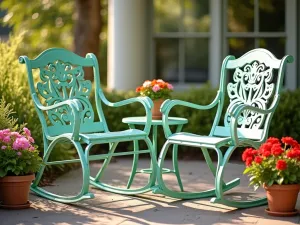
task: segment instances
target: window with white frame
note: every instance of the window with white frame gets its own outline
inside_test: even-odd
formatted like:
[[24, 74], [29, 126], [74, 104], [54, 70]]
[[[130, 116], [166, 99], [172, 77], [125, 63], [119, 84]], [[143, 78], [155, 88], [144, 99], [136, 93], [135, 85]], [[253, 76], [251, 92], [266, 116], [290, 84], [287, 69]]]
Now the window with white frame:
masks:
[[[226, 55], [231, 54], [238, 57], [250, 50], [256, 48], [265, 48], [271, 51], [276, 57], [281, 58], [287, 54], [293, 55], [295, 58], [297, 54], [297, 0], [153, 0], [153, 39], [152, 58], [153, 69], [152, 74], [154, 78], [162, 78], [168, 81], [182, 85], [193, 83], [203, 83], [209, 80], [214, 86], [218, 86], [219, 73], [222, 60]], [[287, 74], [285, 82], [287, 88], [292, 89], [296, 88], [297, 81], [296, 77], [296, 63], [287, 66]]]
[[[296, 9], [297, 0], [223, 0], [223, 51], [223, 55], [233, 54], [237, 57], [254, 48], [265, 48], [272, 52], [276, 57], [281, 59], [284, 55], [289, 54], [296, 57], [297, 53], [296, 51], [297, 47], [296, 37], [297, 31], [297, 13]], [[297, 81], [296, 70], [296, 64], [290, 64], [287, 68], [287, 74], [285, 77], [285, 87], [289, 89], [295, 89]]]
[[154, 63], [154, 78], [161, 78], [171, 82], [179, 84], [194, 83], [200, 83], [208, 81], [209, 55], [210, 22], [210, 7], [209, 0], [153, 0], [153, 33], [154, 37], [153, 41]]

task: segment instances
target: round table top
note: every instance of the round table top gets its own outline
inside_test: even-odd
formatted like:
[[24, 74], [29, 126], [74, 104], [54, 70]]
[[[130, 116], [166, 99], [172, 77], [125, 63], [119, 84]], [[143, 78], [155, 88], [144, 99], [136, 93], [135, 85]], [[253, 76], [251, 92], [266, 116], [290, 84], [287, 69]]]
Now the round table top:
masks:
[[[125, 117], [127, 118], [123, 118], [122, 121], [124, 123], [138, 125], [145, 125], [146, 121], [146, 117]], [[168, 117], [169, 125], [177, 125], [184, 124], [188, 123], [188, 119], [184, 118], [176, 117]], [[162, 120], [152, 119], [152, 125], [162, 125]]]

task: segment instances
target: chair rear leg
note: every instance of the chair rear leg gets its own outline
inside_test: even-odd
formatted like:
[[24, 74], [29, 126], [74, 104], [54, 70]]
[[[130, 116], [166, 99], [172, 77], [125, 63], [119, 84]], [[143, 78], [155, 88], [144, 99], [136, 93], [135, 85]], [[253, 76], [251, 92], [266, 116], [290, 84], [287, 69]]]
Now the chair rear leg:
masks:
[[267, 203], [267, 201], [266, 197], [261, 198], [253, 200], [245, 201], [239, 201], [229, 200], [224, 198], [224, 194], [223, 177], [225, 168], [232, 153], [235, 149], [237, 147], [233, 146], [229, 147], [219, 167], [218, 168], [217, 175], [215, 180], [216, 192], [216, 198], [212, 198], [211, 201], [213, 203], [217, 203], [225, 205], [232, 207], [241, 208], [247, 208], [259, 206], [268, 204]]
[[[71, 203], [81, 201], [79, 200], [94, 198], [93, 194], [88, 192], [89, 190], [89, 178], [90, 172], [88, 162], [86, 158], [80, 143], [69, 139], [65, 137], [59, 137], [51, 142], [48, 148], [45, 152], [43, 159], [44, 164], [41, 166], [39, 171], [36, 176], [36, 178], [32, 184], [31, 186], [31, 190], [41, 196], [54, 201], [65, 203]], [[48, 161], [50, 155], [55, 145], [60, 142], [66, 140], [66, 139], [72, 142], [78, 153], [82, 169], [83, 182], [81, 190], [76, 196], [64, 196], [55, 194], [48, 191], [40, 187], [38, 187], [38, 183], [39, 183], [43, 173]], [[64, 160], [59, 162], [57, 164], [64, 164]]]

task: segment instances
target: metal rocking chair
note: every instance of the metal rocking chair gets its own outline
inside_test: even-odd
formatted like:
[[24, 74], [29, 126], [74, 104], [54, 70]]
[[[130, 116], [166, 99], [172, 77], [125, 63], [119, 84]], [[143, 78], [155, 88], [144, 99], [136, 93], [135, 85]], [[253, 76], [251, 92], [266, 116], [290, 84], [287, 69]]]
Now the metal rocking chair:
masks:
[[[266, 199], [262, 198], [251, 201], [235, 201], [224, 198], [224, 192], [240, 184], [239, 178], [234, 179], [228, 183], [224, 183], [223, 178], [227, 163], [235, 149], [242, 146], [250, 146], [257, 148], [266, 140], [271, 119], [279, 103], [281, 89], [282, 89], [286, 64], [293, 62], [293, 57], [288, 55], [279, 60], [271, 53], [264, 49], [253, 49], [236, 60], [234, 56], [228, 56], [224, 59], [221, 70], [220, 87], [216, 97], [211, 104], [204, 106], [178, 100], [167, 100], [160, 109], [163, 114], [163, 126], [167, 140], [161, 151], [158, 164], [158, 183], [157, 192], [176, 198], [187, 199], [215, 196], [217, 196], [210, 201], [238, 208], [246, 208], [266, 204]], [[181, 145], [198, 147], [202, 150], [207, 164], [215, 179], [215, 189], [199, 192], [183, 192], [170, 190], [165, 184], [162, 175], [162, 170], [166, 154], [170, 145]], [[205, 110], [217, 107], [216, 115], [210, 132], [208, 136], [203, 136], [191, 133], [181, 132], [172, 134], [168, 122], [168, 116], [171, 109], [177, 105], [189, 107], [200, 110]], [[213, 164], [207, 149], [212, 149], [218, 154], [218, 160], [216, 168]], [[228, 109], [224, 108], [224, 100], [226, 93], [226, 88], [230, 103]], [[220, 125], [221, 114], [225, 109], [224, 125]], [[224, 155], [223, 155], [220, 149], [222, 147], [228, 147]], [[233, 71], [233, 77], [229, 77], [228, 69]], [[227, 80], [232, 80], [227, 84]]]
[[[153, 105], [152, 101], [147, 97], [143, 97], [133, 98], [115, 103], [111, 103], [105, 98], [100, 85], [100, 77], [97, 59], [94, 54], [87, 54], [85, 58], [79, 56], [67, 50], [58, 48], [53, 48], [45, 51], [36, 58], [32, 60], [25, 56], [19, 58], [20, 63], [25, 63], [27, 68], [28, 77], [31, 94], [43, 129], [44, 149], [43, 163], [31, 187], [32, 191], [46, 198], [60, 202], [67, 203], [75, 202], [84, 199], [93, 198], [93, 194], [89, 192], [89, 184], [104, 190], [122, 194], [136, 194], [145, 192], [149, 190], [156, 177], [156, 161], [151, 141], [148, 137], [151, 126], [151, 108]], [[144, 153], [150, 153], [153, 170], [147, 184], [140, 188], [132, 189], [115, 187], [104, 183], [100, 181], [105, 169], [110, 162], [112, 156], [117, 156], [135, 154], [141, 154]], [[83, 182], [81, 190], [78, 195], [72, 196], [63, 196], [48, 192], [43, 188], [38, 186], [46, 165], [53, 165], [80, 162], [82, 169]], [[144, 130], [134, 129], [115, 132], [110, 132], [105, 119], [101, 104], [103, 103], [109, 106], [114, 107], [123, 106], [134, 102], [140, 102], [145, 108], [147, 121]], [[56, 161], [49, 162], [48, 159], [54, 147], [59, 143], [63, 143], [66, 141], [71, 142], [76, 149], [80, 159]], [[135, 141], [140, 140], [145, 141], [148, 148], [147, 150], [114, 153], [119, 142]], [[96, 109], [100, 121], [96, 121], [91, 102], [89, 100], [92, 88], [92, 82], [84, 79], [84, 67], [93, 67], [94, 77]], [[90, 177], [89, 160], [104, 160], [103, 165], [95, 177]], [[94, 155], [89, 154], [92, 146], [105, 143], [109, 143], [109, 149], [106, 154]], [[35, 69], [39, 71], [39, 79], [37, 83], [34, 83], [33, 72]], [[83, 150], [83, 143], [85, 147]]]

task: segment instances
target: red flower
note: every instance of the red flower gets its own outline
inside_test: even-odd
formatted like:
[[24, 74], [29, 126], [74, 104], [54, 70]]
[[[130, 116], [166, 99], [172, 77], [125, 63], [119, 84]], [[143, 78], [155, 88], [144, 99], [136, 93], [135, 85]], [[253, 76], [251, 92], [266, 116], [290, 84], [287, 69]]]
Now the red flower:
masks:
[[246, 166], [250, 166], [252, 164], [253, 158], [252, 157], [248, 157], [246, 160]]
[[263, 151], [263, 156], [268, 157], [271, 155], [271, 151], [265, 151], [264, 153]]
[[274, 137], [271, 137], [267, 139], [266, 143], [269, 143], [273, 145], [274, 144], [280, 144], [280, 140], [279, 139]]
[[291, 151], [287, 151], [287, 157], [290, 158], [296, 158], [297, 157], [294, 150], [289, 150]]
[[298, 147], [299, 145], [297, 141], [290, 137], [283, 137], [281, 140], [282, 142], [288, 145], [291, 145], [293, 147]]
[[278, 160], [276, 164], [276, 168], [279, 170], [285, 170], [287, 168], [287, 164], [285, 160]]
[[266, 157], [269, 157], [271, 155], [271, 151], [272, 145], [271, 143], [265, 143], [261, 145], [259, 149], [259, 153]]
[[245, 149], [245, 150], [242, 155], [242, 160], [245, 161], [246, 161], [248, 157], [251, 157], [252, 158], [255, 152], [258, 152], [254, 149], [252, 148], [249, 148]]
[[142, 87], [137, 87], [136, 90], [137, 93], [141, 91]]
[[271, 149], [271, 153], [276, 156], [277, 156], [281, 155], [284, 151], [281, 147], [281, 145], [279, 144], [274, 144]]
[[263, 158], [259, 156], [256, 156], [254, 160], [256, 163], [261, 164], [263, 160]]

